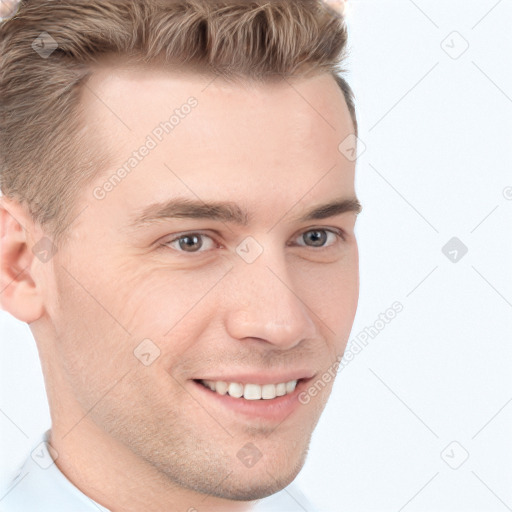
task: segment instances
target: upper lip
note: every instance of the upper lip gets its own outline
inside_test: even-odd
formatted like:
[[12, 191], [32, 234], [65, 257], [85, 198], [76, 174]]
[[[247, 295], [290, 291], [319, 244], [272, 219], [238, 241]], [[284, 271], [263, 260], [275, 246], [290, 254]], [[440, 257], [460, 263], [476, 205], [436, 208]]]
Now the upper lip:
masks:
[[259, 385], [285, 383], [293, 380], [308, 379], [315, 375], [314, 371], [306, 369], [297, 369], [293, 370], [288, 370], [277, 373], [278, 372], [271, 373], [267, 371], [260, 371], [240, 372], [225, 374], [216, 374], [213, 376], [203, 376], [193, 380], [215, 381], [234, 382], [244, 384], [250, 383]]

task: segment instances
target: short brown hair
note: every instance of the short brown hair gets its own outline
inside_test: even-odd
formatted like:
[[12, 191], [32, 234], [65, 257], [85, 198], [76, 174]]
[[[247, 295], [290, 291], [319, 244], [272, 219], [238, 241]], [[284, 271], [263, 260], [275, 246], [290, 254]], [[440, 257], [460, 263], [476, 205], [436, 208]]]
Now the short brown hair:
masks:
[[[76, 194], [100, 172], [105, 161], [86, 139], [87, 132], [80, 115], [80, 92], [92, 72], [92, 65], [108, 53], [129, 56], [141, 62], [155, 62], [218, 75], [228, 79], [270, 80], [274, 77], [299, 77], [309, 73], [331, 72], [343, 93], [357, 134], [357, 125], [352, 90], [341, 75], [340, 64], [346, 55], [347, 29], [343, 16], [319, 0], [24, 0], [16, 16], [0, 24], [0, 188], [3, 194], [25, 205], [32, 216], [57, 243], [76, 215]], [[51, 42], [59, 46], [45, 59], [33, 44], [39, 37]]]

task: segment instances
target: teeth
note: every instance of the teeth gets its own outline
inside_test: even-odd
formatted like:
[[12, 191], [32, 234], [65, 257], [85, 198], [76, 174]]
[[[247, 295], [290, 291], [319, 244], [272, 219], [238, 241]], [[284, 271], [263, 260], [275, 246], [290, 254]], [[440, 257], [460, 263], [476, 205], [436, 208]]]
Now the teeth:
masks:
[[244, 390], [243, 395], [245, 399], [250, 400], [257, 400], [261, 399], [262, 394], [262, 390], [260, 385], [254, 384], [247, 384], [244, 386]]
[[228, 394], [233, 397], [238, 398], [242, 397], [247, 400], [271, 399], [291, 393], [296, 389], [297, 379], [284, 383], [259, 385], [250, 383], [244, 385], [240, 383], [232, 382], [201, 380], [202, 384], [214, 391], [222, 395]]
[[244, 392], [244, 387], [239, 383], [230, 383], [228, 387], [228, 392], [230, 396], [238, 398], [242, 397]]
[[276, 386], [273, 384], [266, 384], [261, 387], [261, 397], [264, 399], [272, 399], [276, 397]]
[[297, 382], [298, 381], [294, 380], [286, 383], [286, 393], [290, 393], [293, 392], [296, 386]]
[[214, 384], [215, 389], [213, 389], [213, 390], [222, 395], [226, 394], [228, 390], [228, 385], [226, 382], [220, 381], [214, 382]]
[[281, 383], [276, 385], [276, 395], [278, 396], [282, 396], [286, 394], [286, 383]]

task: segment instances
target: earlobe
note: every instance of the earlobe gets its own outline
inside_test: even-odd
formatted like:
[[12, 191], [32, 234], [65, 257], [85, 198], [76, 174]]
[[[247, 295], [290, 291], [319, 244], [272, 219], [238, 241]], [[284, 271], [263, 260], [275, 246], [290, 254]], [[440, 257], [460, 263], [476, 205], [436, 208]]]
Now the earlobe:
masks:
[[19, 320], [27, 323], [31, 323], [41, 317], [44, 311], [41, 291], [34, 280], [32, 273], [34, 258], [27, 236], [26, 227], [30, 222], [25, 212], [19, 204], [2, 196], [0, 200], [0, 307]]

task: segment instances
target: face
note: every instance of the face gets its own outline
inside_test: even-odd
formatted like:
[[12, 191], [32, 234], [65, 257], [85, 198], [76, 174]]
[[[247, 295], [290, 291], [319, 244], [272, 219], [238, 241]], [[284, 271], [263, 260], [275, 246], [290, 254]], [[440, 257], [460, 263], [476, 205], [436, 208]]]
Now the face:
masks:
[[[345, 99], [329, 74], [294, 81], [248, 86], [159, 70], [109, 66], [97, 69], [84, 92], [83, 105], [91, 142], [109, 154], [109, 164], [82, 192], [69, 239], [46, 267], [45, 328], [35, 335], [46, 339], [41, 350], [53, 422], [79, 429], [93, 428], [130, 452], [177, 487], [234, 500], [255, 500], [276, 492], [292, 481], [303, 465], [311, 435], [332, 389], [331, 378], [304, 404], [297, 397], [325, 375], [342, 354], [352, 326], [358, 299], [358, 253], [354, 230], [356, 215], [347, 205], [310, 215], [321, 206], [355, 198], [354, 165], [337, 148], [353, 130]], [[218, 382], [214, 391], [205, 387], [204, 381]], [[280, 395], [288, 381], [288, 394], [271, 398], [277, 391]], [[262, 391], [267, 398], [252, 400]], [[231, 396], [243, 391], [248, 398]]]

